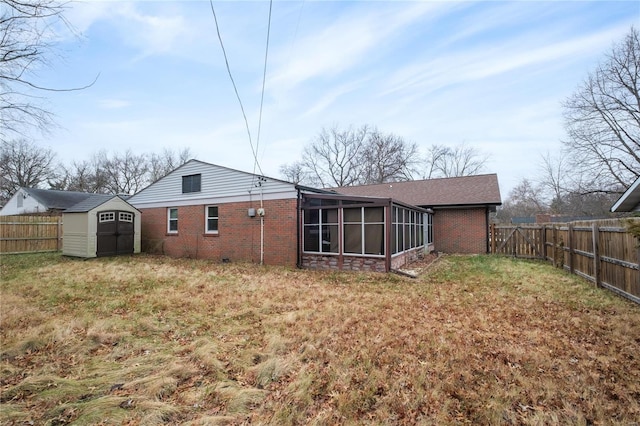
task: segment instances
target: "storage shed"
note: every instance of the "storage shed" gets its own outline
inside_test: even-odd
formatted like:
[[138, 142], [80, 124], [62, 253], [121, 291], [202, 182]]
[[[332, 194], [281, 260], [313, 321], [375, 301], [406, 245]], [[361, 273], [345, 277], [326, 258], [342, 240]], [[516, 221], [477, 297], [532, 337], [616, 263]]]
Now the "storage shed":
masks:
[[87, 258], [125, 254], [140, 253], [141, 241], [141, 212], [134, 207], [121, 197], [113, 195], [92, 194], [84, 200], [63, 211], [63, 255]]

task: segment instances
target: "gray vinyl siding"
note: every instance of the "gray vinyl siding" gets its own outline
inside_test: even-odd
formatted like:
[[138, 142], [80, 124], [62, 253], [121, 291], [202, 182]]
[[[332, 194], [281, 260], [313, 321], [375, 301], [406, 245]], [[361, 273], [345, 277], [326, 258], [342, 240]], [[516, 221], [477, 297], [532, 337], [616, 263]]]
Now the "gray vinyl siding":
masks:
[[[268, 178], [260, 178], [256, 175], [195, 160], [191, 160], [127, 200], [137, 208], [204, 204], [228, 202], [237, 202], [253, 200], [288, 199], [297, 198], [297, 191], [294, 184]], [[182, 194], [182, 176], [201, 174], [201, 191]]]

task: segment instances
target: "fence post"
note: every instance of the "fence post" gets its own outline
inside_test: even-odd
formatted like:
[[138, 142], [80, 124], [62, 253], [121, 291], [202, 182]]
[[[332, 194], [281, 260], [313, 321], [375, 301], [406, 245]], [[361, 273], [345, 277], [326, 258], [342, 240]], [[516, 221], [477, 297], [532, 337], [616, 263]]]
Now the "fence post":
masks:
[[491, 254], [495, 254], [496, 250], [496, 240], [495, 227], [495, 223], [492, 223], [490, 226], [491, 247]]
[[597, 222], [594, 222], [592, 226], [592, 234], [594, 257], [594, 277], [596, 286], [599, 287], [601, 286], [600, 275], [600, 264], [599, 241], [599, 228]]
[[61, 251], [62, 249], [62, 217], [60, 214], [57, 219], [57, 229], [56, 233], [57, 241], [57, 251]]
[[569, 257], [569, 268], [571, 273], [573, 274], [574, 272], [574, 247], [575, 243], [574, 238], [574, 231], [573, 226], [570, 222], [568, 225], [568, 235]]
[[557, 267], [557, 261], [556, 257], [557, 247], [557, 229], [554, 225], [552, 228], [552, 247], [553, 267]]
[[544, 224], [543, 223], [541, 232], [542, 232], [541, 238], [542, 244], [542, 259], [547, 262], [547, 256], [546, 237], [546, 225]]

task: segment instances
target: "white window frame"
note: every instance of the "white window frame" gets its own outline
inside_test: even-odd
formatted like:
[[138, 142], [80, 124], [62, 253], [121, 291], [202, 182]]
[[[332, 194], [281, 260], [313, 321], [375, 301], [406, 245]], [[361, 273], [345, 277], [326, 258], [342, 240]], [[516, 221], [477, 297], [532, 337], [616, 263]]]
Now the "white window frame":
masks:
[[[178, 232], [178, 219], [179, 221], [178, 214], [178, 208], [176, 207], [174, 208], [167, 208], [167, 233], [170, 234], [177, 234]], [[176, 222], [176, 229], [174, 230], [171, 229], [171, 224], [172, 220]], [[174, 209], [176, 212], [176, 218], [174, 219], [171, 218], [171, 213]]]
[[134, 218], [134, 214], [129, 212], [119, 212], [118, 218], [119, 222], [133, 222]]
[[102, 223], [107, 222], [111, 222], [115, 221], [115, 212], [103, 212], [99, 213], [99, 222]]
[[[220, 213], [220, 210], [218, 205], [209, 205], [205, 206], [204, 218], [205, 222], [204, 227], [205, 225], [205, 233], [208, 234], [215, 235], [219, 233], [219, 229], [220, 221], [219, 217]], [[217, 229], [213, 230], [209, 230], [209, 219], [216, 219], [218, 224]], [[209, 207], [213, 207], [217, 208], [218, 212], [217, 211], [217, 216], [209, 216]]]

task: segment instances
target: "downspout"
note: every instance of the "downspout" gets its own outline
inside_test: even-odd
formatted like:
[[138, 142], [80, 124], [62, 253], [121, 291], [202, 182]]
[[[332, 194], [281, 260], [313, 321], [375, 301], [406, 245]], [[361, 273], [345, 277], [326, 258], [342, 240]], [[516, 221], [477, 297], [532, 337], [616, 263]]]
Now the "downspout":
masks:
[[489, 206], [486, 206], [485, 215], [485, 231], [486, 239], [485, 237], [486, 245], [486, 252], [484, 253], [490, 253], [490, 243], [489, 239], [490, 235], [490, 218], [489, 220], [490, 214], [490, 210]]
[[301, 192], [299, 188], [297, 188], [296, 216], [296, 267], [300, 269], [302, 267], [301, 248], [301, 234], [300, 230], [301, 226], [301, 220], [302, 220], [301, 216], [302, 196]]
[[391, 199], [385, 209], [386, 210], [385, 219], [385, 228], [384, 232], [385, 236], [385, 272], [391, 272], [391, 260], [392, 256], [391, 243], [391, 230], [393, 219], [393, 202]]
[[264, 218], [263, 195], [263, 188], [261, 183], [260, 185], [260, 212], [261, 210], [260, 219], [261, 232], [260, 235], [260, 265], [264, 265]]

